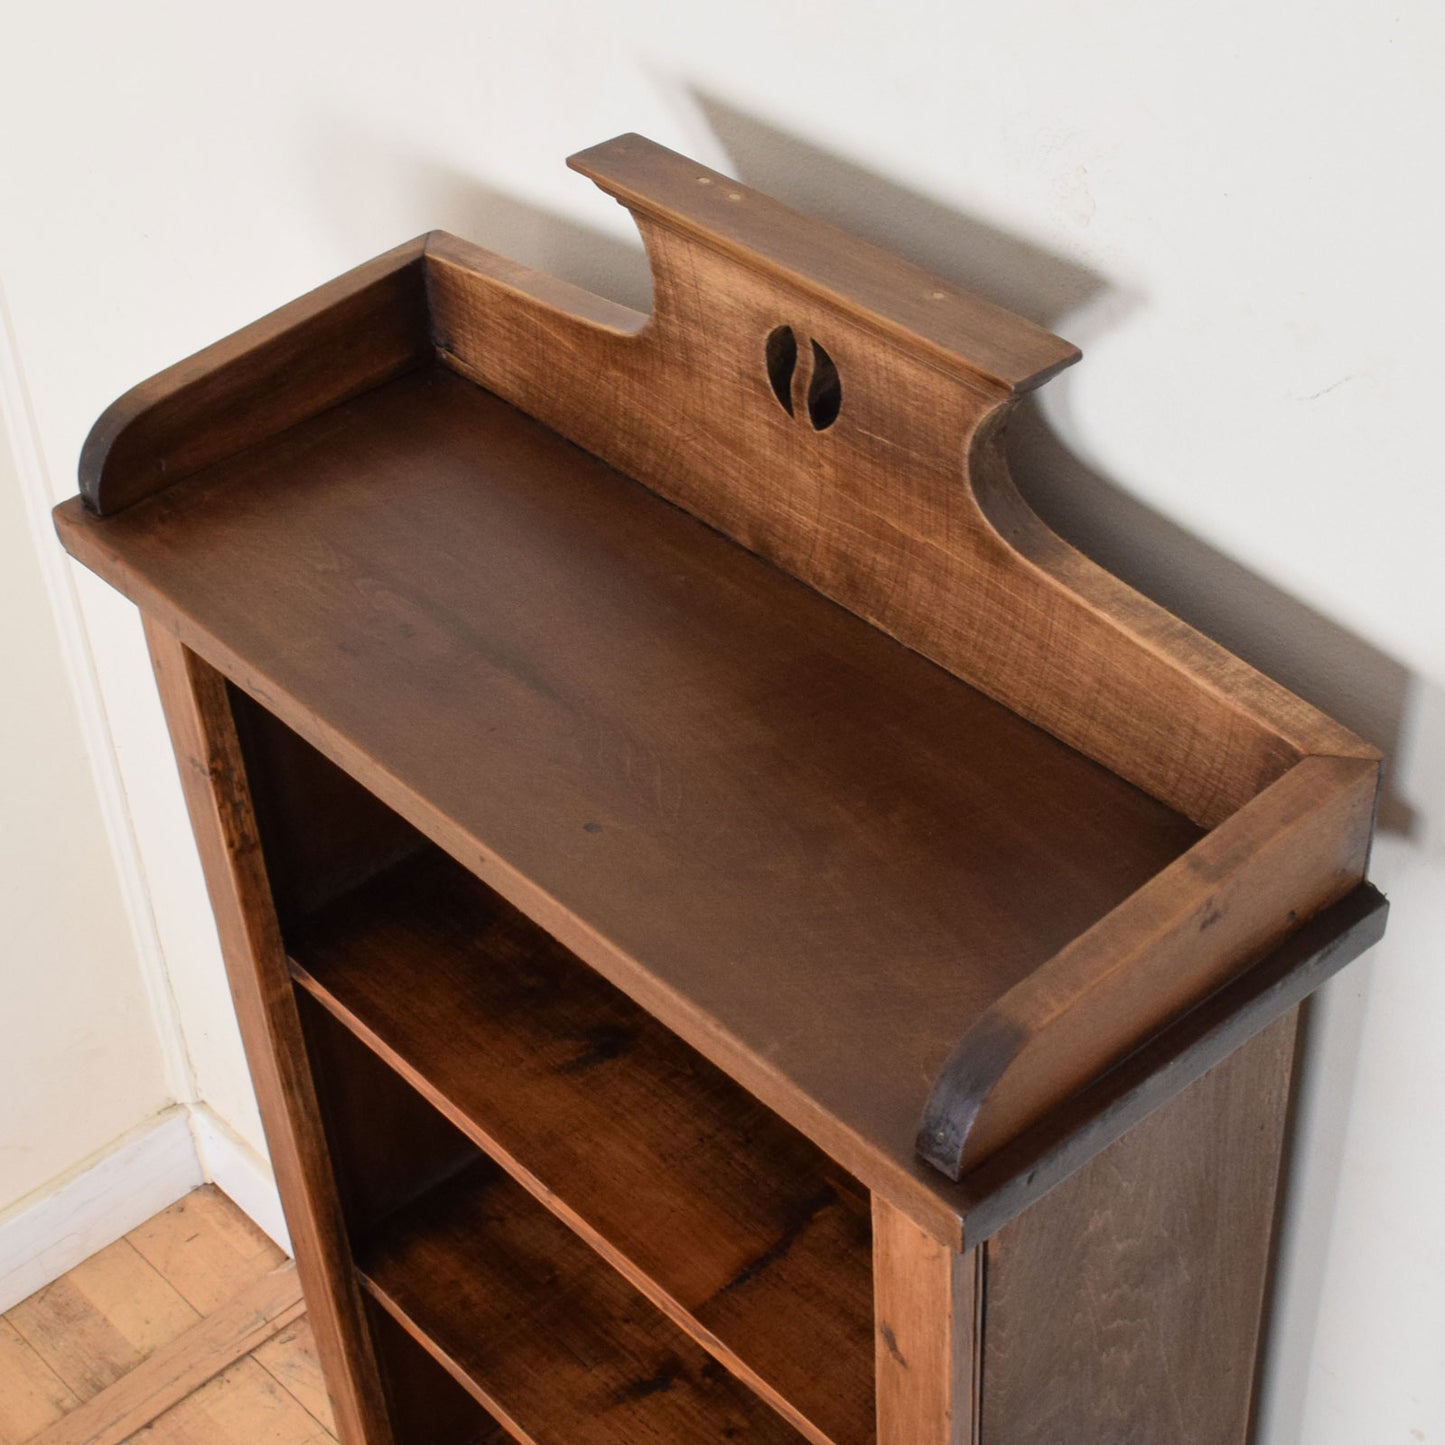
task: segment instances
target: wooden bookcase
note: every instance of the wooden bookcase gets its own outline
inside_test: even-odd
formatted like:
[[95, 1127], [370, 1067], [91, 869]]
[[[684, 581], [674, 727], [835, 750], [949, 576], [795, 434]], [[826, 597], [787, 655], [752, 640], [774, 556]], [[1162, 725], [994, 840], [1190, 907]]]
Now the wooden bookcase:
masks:
[[1008, 482], [1001, 435], [1011, 402], [1078, 355], [1056, 337], [639, 138], [622, 137], [573, 160], [637, 216], [656, 276], [649, 318], [437, 233], [398, 249], [140, 386], [100, 418], [82, 457], [82, 496], [56, 510], [64, 545], [141, 607], [340, 1433], [349, 1445], [433, 1445], [511, 1439], [543, 1445], [811, 1441], [815, 1445], [1225, 1445], [1248, 1436], [1301, 999], [1380, 935], [1386, 906], [1364, 880], [1380, 760], [1368, 746], [1094, 567], [1037, 523]]

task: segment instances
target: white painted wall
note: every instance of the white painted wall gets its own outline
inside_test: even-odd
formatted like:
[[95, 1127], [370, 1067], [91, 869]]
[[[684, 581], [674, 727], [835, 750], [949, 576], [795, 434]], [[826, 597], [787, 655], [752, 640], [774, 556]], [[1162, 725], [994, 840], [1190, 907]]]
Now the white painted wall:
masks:
[[[153, 889], [142, 874], [133, 825], [77, 602], [75, 572], [56, 548], [49, 515], [51, 491], [0, 290], [0, 738], [0, 1313], [209, 1178], [219, 1183], [284, 1247], [287, 1242], [266, 1160], [197, 1094], [187, 1039], [207, 1046], [201, 1010], [183, 1028], [152, 908]], [[142, 711], [155, 686], [137, 671], [110, 698], [123, 711]], [[236, 1116], [245, 1122], [249, 1090], [243, 1075], [230, 1081]], [[214, 1011], [224, 1007], [211, 980], [207, 1002]], [[174, 850], [185, 864], [192, 854], [184, 837]]]
[[[1442, 10], [1431, 2], [1022, 0], [1012, 5], [754, 0], [707, 8], [642, 1], [394, 5], [258, 0], [245, 8], [91, 1], [28, 8], [0, 56], [0, 266], [55, 497], [70, 491], [76, 450], [92, 417], [126, 385], [397, 240], [437, 225], [634, 302], [646, 294], [644, 269], [622, 212], [560, 166], [567, 151], [634, 128], [887, 245], [1051, 325], [1088, 352], [1017, 429], [1021, 484], [1047, 518], [1121, 574], [1387, 748], [1393, 767], [1374, 871], [1396, 903], [1389, 941], [1329, 991], [1316, 1017], [1307, 1119], [1263, 1435], [1269, 1445], [1406, 1445], [1445, 1438], [1445, 1162], [1439, 1120], [1445, 1057], [1435, 1042], [1445, 1009], [1445, 589], [1438, 564], [1445, 514], [1433, 415], [1441, 322]], [[86, 583], [81, 594], [199, 1095], [253, 1143], [260, 1141], [137, 631], [126, 605]]]
[[0, 652], [5, 680], [0, 732], [0, 1100], [0, 1226], [54, 1180], [83, 1164], [170, 1103], [163, 1053], [122, 896], [92, 770], [9, 434], [0, 415]]

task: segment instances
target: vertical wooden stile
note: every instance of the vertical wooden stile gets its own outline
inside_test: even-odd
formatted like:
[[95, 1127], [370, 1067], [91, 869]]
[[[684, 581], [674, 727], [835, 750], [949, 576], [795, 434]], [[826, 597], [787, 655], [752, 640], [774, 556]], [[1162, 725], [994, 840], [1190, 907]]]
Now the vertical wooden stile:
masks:
[[146, 635], [220, 938], [226, 970], [303, 1287], [332, 1398], [338, 1435], [345, 1445], [392, 1445], [392, 1436], [347, 1243], [281, 936], [268, 883], [225, 680], [153, 619], [146, 618]]
[[979, 1251], [957, 1252], [923, 1231], [906, 1215], [875, 1194], [873, 1216], [878, 1445], [977, 1445], [978, 1367]]

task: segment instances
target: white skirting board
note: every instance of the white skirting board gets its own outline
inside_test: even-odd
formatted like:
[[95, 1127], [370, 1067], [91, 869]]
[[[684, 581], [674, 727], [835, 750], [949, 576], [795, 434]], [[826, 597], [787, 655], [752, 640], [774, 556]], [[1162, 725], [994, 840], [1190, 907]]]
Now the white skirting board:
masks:
[[203, 1103], [191, 1108], [191, 1124], [202, 1174], [205, 1180], [213, 1183], [223, 1192], [288, 1255], [292, 1252], [289, 1237], [270, 1164]]
[[0, 1314], [20, 1302], [205, 1182], [213, 1182], [289, 1254], [289, 1242], [271, 1174], [264, 1160], [203, 1106], [176, 1106], [122, 1136], [106, 1151], [0, 1217]]
[[101, 1156], [79, 1167], [31, 1202], [24, 1202], [0, 1224], [0, 1313], [10, 1308], [204, 1182], [186, 1110], [177, 1106], [122, 1136]]

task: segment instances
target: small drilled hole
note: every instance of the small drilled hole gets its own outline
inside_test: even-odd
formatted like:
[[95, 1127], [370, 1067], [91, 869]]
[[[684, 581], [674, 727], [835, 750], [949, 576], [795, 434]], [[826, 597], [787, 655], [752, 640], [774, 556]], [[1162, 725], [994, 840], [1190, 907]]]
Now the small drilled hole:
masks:
[[772, 389], [778, 401], [790, 415], [794, 414], [792, 398], [792, 382], [797, 360], [797, 340], [791, 327], [785, 325], [777, 328], [769, 335], [766, 345], [766, 363]]
[[818, 342], [812, 340], [813, 364], [807, 400], [808, 413], [815, 429], [821, 431], [832, 425], [837, 418], [841, 407], [842, 389], [837, 367], [828, 353]]

